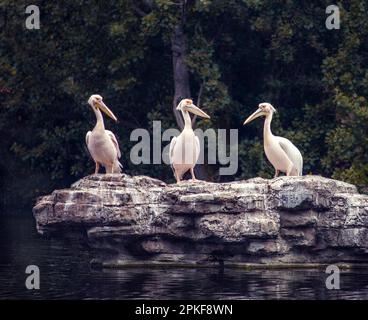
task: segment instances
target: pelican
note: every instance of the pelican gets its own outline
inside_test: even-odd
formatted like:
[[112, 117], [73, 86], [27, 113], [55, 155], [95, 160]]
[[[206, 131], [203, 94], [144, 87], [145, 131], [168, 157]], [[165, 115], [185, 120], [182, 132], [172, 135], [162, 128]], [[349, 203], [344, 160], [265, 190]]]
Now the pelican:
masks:
[[176, 109], [181, 111], [183, 116], [185, 127], [179, 136], [173, 138], [170, 143], [169, 156], [177, 183], [180, 182], [185, 172], [190, 170], [193, 181], [197, 181], [194, 173], [194, 169], [200, 153], [200, 143], [198, 137], [194, 133], [189, 112], [210, 120], [210, 116], [193, 104], [193, 101], [189, 99], [182, 99]]
[[245, 120], [244, 125], [261, 116], [265, 116], [264, 129], [263, 136], [264, 134], [264, 149], [267, 157], [275, 169], [275, 177], [277, 177], [280, 172], [285, 172], [287, 176], [302, 176], [303, 160], [302, 155], [292, 142], [285, 138], [273, 135], [271, 131], [271, 123], [273, 114], [277, 110], [269, 103], [260, 103], [257, 110]]
[[96, 124], [93, 130], [88, 132], [86, 135], [86, 141], [87, 147], [95, 163], [95, 175], [99, 172], [100, 165], [104, 166], [106, 170], [106, 173], [120, 173], [122, 166], [118, 159], [121, 157], [121, 154], [117, 140], [114, 134], [110, 131], [105, 129], [103, 117], [101, 111], [102, 111], [115, 121], [117, 121], [116, 117], [108, 107], [104, 104], [103, 99], [100, 95], [94, 94], [89, 98], [88, 103], [90, 105], [96, 116]]

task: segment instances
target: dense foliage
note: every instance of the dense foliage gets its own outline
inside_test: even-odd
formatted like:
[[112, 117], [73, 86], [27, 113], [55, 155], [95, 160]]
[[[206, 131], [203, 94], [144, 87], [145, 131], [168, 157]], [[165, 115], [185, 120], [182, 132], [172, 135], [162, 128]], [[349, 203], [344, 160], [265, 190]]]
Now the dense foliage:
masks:
[[[136, 128], [152, 128], [152, 120], [162, 120], [163, 128], [177, 127], [172, 109], [174, 88], [171, 39], [176, 26], [182, 22], [188, 45], [185, 62], [189, 70], [190, 91], [194, 100], [199, 99], [203, 109], [212, 116], [210, 121], [196, 121], [201, 128], [239, 128], [239, 171], [234, 177], [218, 177], [218, 166], [209, 165], [205, 167], [209, 180], [250, 178], [254, 176], [271, 177], [274, 172], [264, 155], [262, 143], [262, 124], [259, 120], [243, 128], [242, 123], [261, 101], [270, 101], [279, 111], [273, 122], [273, 132], [291, 139], [300, 149], [304, 157], [304, 174], [318, 174], [362, 185], [368, 185], [368, 107], [368, 35], [367, 2], [356, 0], [336, 3], [341, 10], [341, 29], [328, 31], [325, 26], [327, 1], [279, 0], [275, 1], [255, 0], [106, 0], [33, 1], [41, 10], [41, 30], [27, 30], [24, 25], [26, 1], [1, 0], [0, 59], [0, 178], [1, 206], [30, 204], [37, 195], [48, 192], [53, 188], [67, 185], [78, 178], [93, 172], [94, 165], [89, 156], [84, 143], [85, 133], [93, 127], [95, 119], [86, 102], [91, 93], [100, 93], [120, 120], [116, 125], [107, 119], [107, 126], [119, 136], [123, 157], [124, 171], [131, 174], [148, 174], [169, 182], [173, 181], [171, 169], [165, 165], [133, 165], [129, 159], [130, 148], [137, 142], [129, 142], [130, 132]], [[183, 21], [183, 9], [187, 15]]]

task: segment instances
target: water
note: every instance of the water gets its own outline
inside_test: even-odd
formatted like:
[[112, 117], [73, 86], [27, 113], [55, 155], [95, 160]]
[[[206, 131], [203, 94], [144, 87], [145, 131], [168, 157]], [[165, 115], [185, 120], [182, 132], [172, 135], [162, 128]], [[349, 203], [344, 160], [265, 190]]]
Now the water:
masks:
[[[154, 269], [94, 270], [90, 268], [91, 253], [87, 248], [75, 243], [70, 240], [46, 239], [39, 236], [35, 230], [35, 225], [32, 217], [6, 216], [0, 218], [0, 299], [153, 299], [368, 299], [368, 270], [357, 270], [353, 272], [341, 272], [341, 290], [327, 290], [325, 286], [326, 274], [321, 270], [294, 270], [246, 271], [238, 269], [226, 269], [222, 271], [214, 269], [176, 269], [168, 268]], [[26, 266], [33, 264], [39, 266], [41, 275], [40, 284], [40, 290], [27, 290], [25, 286], [25, 280], [27, 276], [25, 272]]]

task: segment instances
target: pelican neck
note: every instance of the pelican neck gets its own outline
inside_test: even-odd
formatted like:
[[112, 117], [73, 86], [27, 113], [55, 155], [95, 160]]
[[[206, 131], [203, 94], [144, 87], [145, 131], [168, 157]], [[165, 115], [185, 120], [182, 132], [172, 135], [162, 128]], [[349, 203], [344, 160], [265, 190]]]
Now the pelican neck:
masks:
[[190, 116], [188, 111], [186, 111], [182, 110], [183, 120], [184, 118], [185, 129], [192, 129], [192, 124]]
[[273, 135], [271, 129], [271, 124], [273, 116], [273, 114], [272, 112], [266, 116], [264, 124], [264, 139], [267, 141], [269, 137], [272, 137]]
[[93, 110], [94, 110], [96, 117], [96, 124], [94, 128], [94, 129], [101, 130], [101, 129], [103, 130], [105, 129], [103, 117], [101, 111], [97, 109], [97, 111], [94, 107]]

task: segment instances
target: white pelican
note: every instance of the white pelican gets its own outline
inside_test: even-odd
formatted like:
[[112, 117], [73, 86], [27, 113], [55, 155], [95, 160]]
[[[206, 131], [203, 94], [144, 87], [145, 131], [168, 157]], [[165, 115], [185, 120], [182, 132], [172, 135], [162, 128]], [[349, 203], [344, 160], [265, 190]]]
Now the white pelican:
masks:
[[92, 108], [96, 116], [97, 121], [94, 129], [86, 134], [86, 143], [89, 151], [96, 165], [95, 168], [95, 175], [99, 172], [100, 165], [104, 166], [106, 170], [106, 173], [120, 173], [122, 166], [118, 159], [121, 157], [121, 154], [117, 140], [114, 134], [110, 131], [105, 129], [104, 122], [101, 110], [116, 122], [118, 120], [109, 108], [105, 105], [101, 96], [96, 94], [89, 97], [88, 103]]
[[302, 155], [292, 142], [285, 138], [273, 135], [271, 131], [271, 123], [273, 114], [277, 110], [269, 103], [260, 103], [257, 111], [256, 111], [245, 120], [244, 125], [261, 116], [265, 116], [264, 129], [263, 136], [264, 134], [264, 149], [267, 157], [275, 169], [275, 177], [277, 177], [280, 171], [285, 172], [287, 176], [302, 176], [303, 160]]
[[170, 161], [178, 184], [186, 171], [190, 170], [193, 181], [196, 181], [194, 169], [200, 153], [200, 143], [198, 137], [194, 133], [190, 116], [188, 112], [191, 112], [201, 117], [210, 119], [210, 116], [194, 105], [192, 100], [188, 99], [184, 99], [177, 105], [177, 110], [181, 110], [185, 125], [183, 130], [179, 136], [175, 137], [171, 140], [169, 152]]

